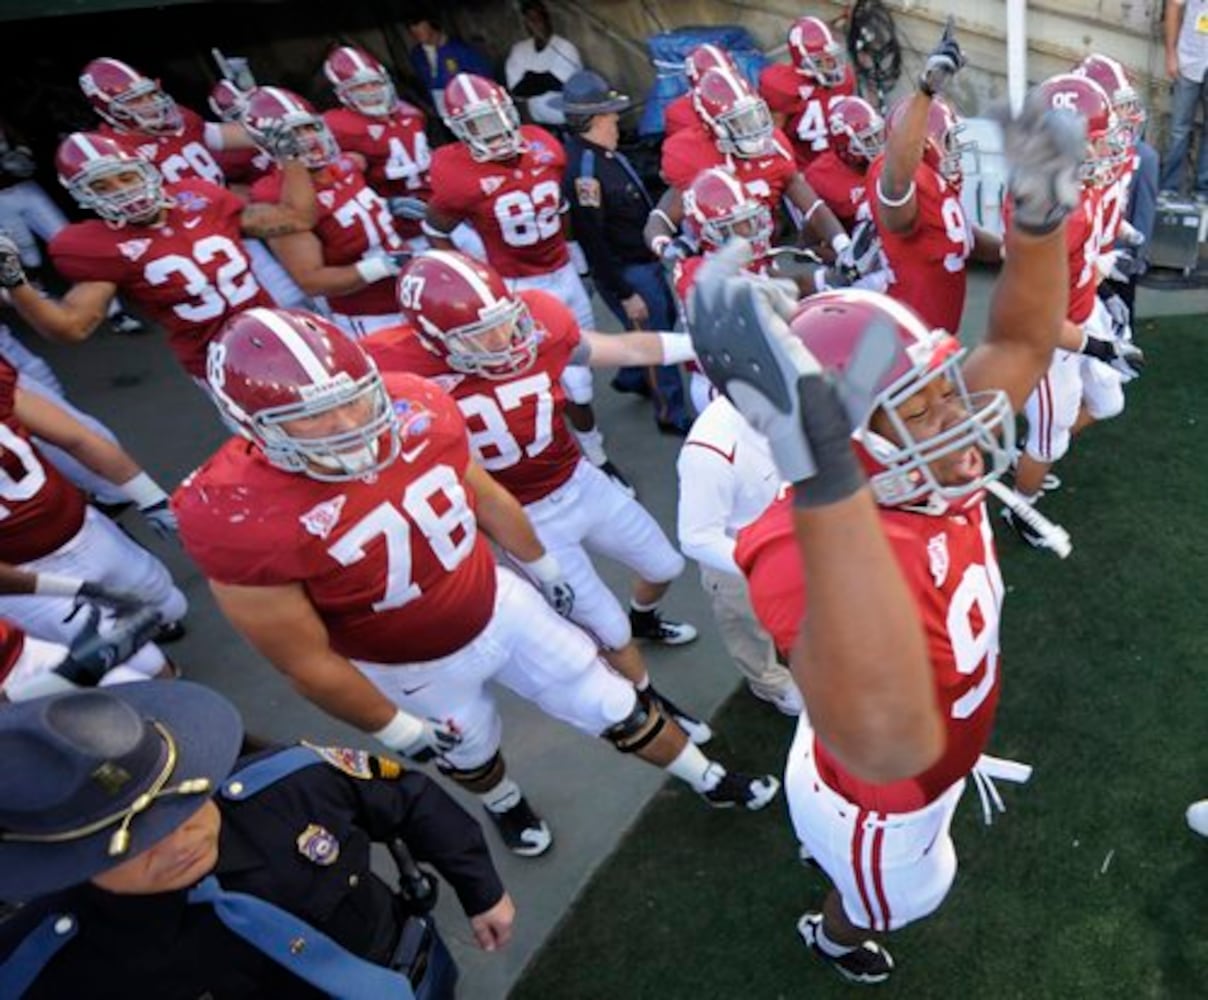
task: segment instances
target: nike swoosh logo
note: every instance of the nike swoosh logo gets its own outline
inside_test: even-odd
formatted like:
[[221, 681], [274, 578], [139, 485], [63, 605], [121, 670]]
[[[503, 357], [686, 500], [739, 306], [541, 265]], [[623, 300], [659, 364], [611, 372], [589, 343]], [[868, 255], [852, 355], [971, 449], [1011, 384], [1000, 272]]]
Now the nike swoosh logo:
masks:
[[430, 686], [426, 683], [412, 688], [403, 687], [403, 695], [411, 695]]
[[199, 225], [201, 221], [201, 217], [197, 217], [183, 222], [184, 229], [192, 229]]
[[414, 462], [417, 457], [429, 446], [430, 441], [424, 441], [409, 451], [402, 451], [401, 456], [405, 462], [410, 463]]

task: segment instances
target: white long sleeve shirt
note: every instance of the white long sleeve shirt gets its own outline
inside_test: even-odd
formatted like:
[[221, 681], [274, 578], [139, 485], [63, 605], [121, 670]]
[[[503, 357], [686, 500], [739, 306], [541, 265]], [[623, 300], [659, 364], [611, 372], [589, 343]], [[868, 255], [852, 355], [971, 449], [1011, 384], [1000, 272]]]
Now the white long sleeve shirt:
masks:
[[757, 518], [776, 497], [782, 483], [765, 439], [750, 427], [727, 399], [721, 396], [711, 401], [691, 427], [676, 464], [679, 476], [678, 534], [682, 552], [702, 565], [727, 573], [740, 573], [734, 558], [736, 533], [744, 526]]

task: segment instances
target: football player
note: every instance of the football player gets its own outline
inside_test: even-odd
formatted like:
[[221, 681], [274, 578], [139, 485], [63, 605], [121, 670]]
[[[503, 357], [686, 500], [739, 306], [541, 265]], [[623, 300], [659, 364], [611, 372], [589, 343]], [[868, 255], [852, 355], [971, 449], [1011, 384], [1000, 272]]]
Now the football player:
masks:
[[[0, 360], [0, 560], [37, 576], [32, 596], [16, 591], [0, 594], [0, 617], [8, 618], [39, 639], [67, 645], [88, 626], [89, 615], [73, 613], [78, 598], [97, 594], [81, 581], [89, 581], [156, 609], [165, 623], [178, 623], [187, 612], [187, 603], [165, 566], [87, 502], [85, 495], [43, 457], [32, 436], [58, 446], [111, 483], [138, 508], [156, 535], [169, 538], [175, 531], [175, 519], [169, 509], [167, 494], [116, 444], [87, 428], [45, 396], [19, 388], [15, 369]], [[147, 646], [126, 665], [146, 676], [172, 674], [166, 658], [155, 646]], [[115, 625], [108, 612], [99, 626], [104, 633]]]
[[[648, 699], [656, 697], [697, 743], [709, 737], [708, 727], [655, 693], [634, 637], [674, 646], [692, 642], [698, 633], [691, 625], [662, 619], [656, 606], [685, 563], [648, 511], [582, 457], [561, 416], [566, 401], [560, 378], [568, 363], [601, 366], [675, 364], [693, 356], [687, 335], [640, 333], [606, 335], [580, 329], [572, 312], [552, 295], [533, 289], [512, 293], [491, 267], [456, 252], [431, 251], [412, 260], [399, 278], [400, 305], [407, 327], [380, 333], [366, 342], [365, 348], [383, 372], [411, 372], [440, 382], [456, 400], [467, 425], [473, 458], [519, 500], [544, 547], [557, 559], [576, 595], [570, 618], [595, 637], [608, 661]], [[589, 551], [622, 563], [637, 574], [628, 616], [594, 569]]]
[[[325, 297], [334, 322], [352, 336], [359, 337], [398, 322], [393, 281], [409, 254], [384, 198], [368, 185], [357, 158], [342, 153], [325, 121], [304, 98], [280, 87], [259, 87], [251, 94], [242, 119], [250, 132], [268, 150], [278, 134], [292, 135], [315, 190], [317, 216], [311, 231], [293, 231], [269, 239], [270, 248], [307, 295]], [[252, 186], [252, 202], [275, 203], [282, 195], [284, 168], [265, 177]]]
[[698, 114], [693, 97], [693, 91], [701, 76], [708, 70], [722, 65], [736, 74], [740, 72], [727, 51], [714, 44], [707, 43], [694, 48], [684, 61], [684, 72], [688, 85], [688, 91], [671, 101], [664, 110], [664, 140], [683, 129], [698, 131], [708, 135], [707, 125]]
[[888, 116], [888, 138], [883, 156], [874, 161], [868, 171], [867, 184], [874, 194], [869, 200], [891, 273], [890, 296], [910, 306], [929, 325], [958, 333], [963, 310], [967, 286], [966, 258], [995, 263], [1000, 258], [1001, 242], [997, 237], [971, 224], [961, 203], [962, 153], [973, 145], [959, 139], [963, 126], [943, 93], [966, 60], [949, 26], [928, 59], [914, 94], [899, 101]]
[[908, 307], [876, 292], [845, 290], [823, 293], [798, 304], [771, 283], [739, 274], [742, 246], [718, 254], [692, 293], [692, 333], [702, 365], [754, 428], [762, 433], [791, 492], [738, 536], [737, 561], [747, 575], [756, 612], [790, 660], [814, 727], [801, 723], [785, 770], [790, 810], [799, 839], [834, 885], [821, 912], [806, 912], [797, 925], [807, 945], [849, 980], [875, 983], [890, 977], [893, 959], [869, 934], [895, 930], [934, 911], [949, 890], [957, 865], [949, 831], [953, 810], [990, 734], [999, 688], [998, 626], [1003, 589], [984, 494], [1009, 466], [1015, 413], [1044, 372], [1062, 330], [1067, 286], [1064, 217], [1078, 202], [1076, 171], [1083, 143], [1082, 123], [1030, 96], [1019, 119], [1007, 125], [1005, 144], [1016, 208], [985, 340], [966, 354], [951, 333], [930, 326]]
[[371, 188], [388, 200], [399, 236], [417, 252], [428, 246], [420, 227], [431, 192], [429, 173], [431, 158], [425, 128], [425, 116], [420, 109], [399, 99], [390, 75], [380, 61], [365, 50], [352, 46], [337, 46], [324, 61], [324, 73], [342, 107], [325, 112], [323, 117], [342, 151], [358, 153], [365, 161], [365, 179]]
[[76, 343], [89, 337], [105, 317], [107, 307], [119, 290], [167, 332], [169, 345], [184, 369], [197, 380], [204, 379], [206, 345], [225, 319], [244, 307], [273, 304], [253, 273], [243, 236], [266, 237], [309, 228], [314, 211], [314, 193], [304, 166], [291, 162], [285, 169], [280, 203], [248, 206], [224, 188], [203, 180], [181, 180], [169, 195], [156, 166], [96, 133], [73, 133], [60, 144], [55, 161], [60, 181], [79, 204], [100, 218], [71, 224], [53, 239], [48, 250], [59, 273], [74, 284], [59, 300], [43, 295], [28, 284], [18, 262], [0, 251], [0, 283], [7, 287], [13, 304], [32, 326], [50, 339]]
[[824, 20], [807, 15], [793, 22], [788, 30], [787, 41], [791, 64], [773, 63], [764, 68], [759, 78], [759, 92], [766, 101], [776, 126], [784, 130], [791, 143], [799, 169], [805, 172], [809, 165], [828, 148], [830, 132], [829, 121], [832, 105], [837, 98], [855, 95], [855, 74], [847, 61], [842, 47]]
[[[452, 234], [460, 222], [469, 222], [483, 239], [487, 260], [513, 291], [536, 288], [552, 293], [569, 306], [582, 330], [595, 327], [590, 301], [569, 254], [563, 220], [566, 206], [562, 191], [566, 154], [558, 139], [537, 125], [522, 124], [507, 90], [485, 78], [465, 73], [455, 76], [445, 88], [445, 122], [460, 142], [440, 147], [433, 156], [431, 178], [434, 191], [423, 227], [434, 249], [452, 250]], [[633, 495], [632, 486], [608, 459], [591, 406], [593, 394], [591, 373], [582, 365], [570, 365], [563, 376], [569, 421], [586, 457]]]
[[883, 152], [885, 143], [885, 124], [883, 118], [867, 101], [857, 96], [842, 96], [831, 101], [828, 123], [830, 136], [829, 148], [813, 158], [805, 170], [805, 178], [819, 197], [823, 199], [847, 231], [852, 232], [858, 221], [872, 218], [867, 197], [867, 173], [872, 161]]
[[[210, 384], [222, 410], [239, 433], [182, 485], [174, 499], [184, 545], [208, 578], [219, 605], [237, 629], [314, 703], [408, 756], [439, 759], [442, 770], [480, 798], [511, 850], [530, 857], [548, 850], [552, 836], [506, 773], [500, 749], [500, 720], [485, 682], [494, 679], [559, 719], [656, 764], [687, 782], [713, 804], [762, 808], [776, 793], [776, 779], [739, 776], [706, 759], [656, 703], [640, 702], [631, 684], [608, 669], [588, 636], [558, 615], [541, 594], [569, 614], [575, 597], [558, 562], [538, 540], [518, 501], [471, 459], [465, 420], [451, 397], [435, 383], [407, 373], [379, 374], [370, 357], [334, 325], [311, 314], [256, 308], [232, 319], [211, 354]], [[541, 592], [492, 558], [488, 536], [540, 582]]]

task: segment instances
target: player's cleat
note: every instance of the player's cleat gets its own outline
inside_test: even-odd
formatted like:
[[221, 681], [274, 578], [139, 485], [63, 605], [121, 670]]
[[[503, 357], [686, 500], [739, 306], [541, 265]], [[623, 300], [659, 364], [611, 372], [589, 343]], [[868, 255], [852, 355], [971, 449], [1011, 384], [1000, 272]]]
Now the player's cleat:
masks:
[[1208, 837], [1208, 799], [1204, 799], [1190, 805], [1185, 813], [1189, 827], [1196, 833], [1204, 837]]
[[[713, 787], [699, 793], [713, 808], [730, 808], [741, 806], [750, 811], [758, 811], [770, 803], [776, 797], [781, 784], [774, 776], [768, 775], [755, 777], [738, 772], [727, 772], [722, 774]], [[711, 762], [710, 769], [720, 770], [720, 765]]]
[[645, 703], [657, 701], [664, 716], [671, 718], [686, 734], [691, 742], [696, 745], [706, 744], [712, 739], [713, 733], [708, 723], [686, 712], [650, 685], [638, 692], [639, 698]]
[[182, 621], [178, 620], [161, 624], [152, 637], [152, 641], [158, 644], [170, 644], [183, 638], [186, 633], [186, 628]]
[[629, 481], [610, 460], [606, 460], [603, 464], [597, 467], [616, 485], [632, 499], [636, 499], [637, 495], [637, 491]]
[[[1062, 487], [1062, 479], [1054, 473], [1050, 471], [1044, 475], [1041, 486], [1041, 494], [1056, 492]], [[1016, 450], [1011, 461], [1011, 466], [1013, 473], [1017, 472], [1020, 459], [1023, 453], [1021, 450]]]
[[802, 698], [795, 684], [788, 684], [784, 687], [775, 691], [762, 690], [749, 685], [749, 689], [756, 698], [772, 705], [783, 714], [792, 717], [800, 716], [804, 708]]
[[1013, 529], [1022, 542], [1031, 547], [1039, 549], [1049, 549], [1048, 545], [1042, 536], [1009, 509], [1004, 507], [1001, 512], [1001, 516], [1004, 522]]
[[107, 319], [114, 332], [125, 335], [139, 334], [145, 332], [145, 326], [141, 320], [126, 312], [116, 312]]
[[817, 955], [848, 981], [861, 984], [875, 984], [885, 982], [893, 971], [894, 963], [889, 953], [873, 940], [867, 940], [843, 954], [836, 956], [827, 953], [820, 945], [818, 939], [823, 920], [822, 913], [807, 912], [798, 920], [797, 929], [804, 942]]
[[507, 848], [515, 854], [524, 857], [536, 857], [546, 852], [552, 845], [552, 835], [546, 822], [536, 815], [522, 795], [512, 807], [503, 812], [497, 813], [489, 809], [485, 810], [498, 830]]
[[639, 611], [631, 608], [629, 613], [631, 629], [633, 637], [647, 640], [670, 646], [676, 646], [690, 643], [697, 638], [698, 633], [695, 627], [688, 623], [671, 621], [661, 617], [656, 608], [646, 611]]

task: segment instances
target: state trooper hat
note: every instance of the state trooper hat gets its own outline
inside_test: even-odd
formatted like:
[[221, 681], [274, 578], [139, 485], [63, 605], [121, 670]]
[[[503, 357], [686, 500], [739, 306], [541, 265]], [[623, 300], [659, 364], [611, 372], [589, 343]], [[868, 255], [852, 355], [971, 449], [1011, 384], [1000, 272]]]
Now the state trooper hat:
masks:
[[630, 105], [630, 98], [616, 90], [604, 76], [591, 70], [579, 70], [566, 81], [561, 95], [552, 99], [550, 103], [554, 110], [561, 110], [567, 118], [589, 118], [596, 115], [625, 111]]
[[0, 900], [22, 902], [80, 883], [143, 852], [167, 836], [196, 812], [229, 774], [241, 746], [242, 725], [235, 707], [215, 691], [184, 681], [148, 681], [54, 695], [0, 708], [0, 891]]

